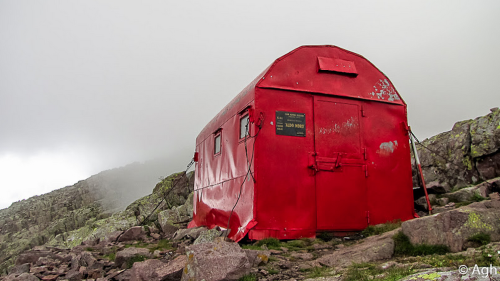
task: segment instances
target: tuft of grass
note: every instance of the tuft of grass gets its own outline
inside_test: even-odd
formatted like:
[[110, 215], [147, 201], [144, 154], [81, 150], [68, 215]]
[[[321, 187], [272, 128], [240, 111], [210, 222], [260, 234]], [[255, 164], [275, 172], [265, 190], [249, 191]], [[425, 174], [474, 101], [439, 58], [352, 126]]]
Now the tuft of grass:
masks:
[[114, 261], [116, 257], [116, 253], [113, 252], [113, 253], [108, 254], [103, 256], [103, 258], [105, 258], [109, 260], [110, 261]]
[[377, 280], [392, 281], [398, 280], [406, 276], [413, 274], [414, 270], [408, 267], [393, 267], [385, 270], [377, 267], [375, 265], [367, 263], [362, 263], [360, 264], [352, 264], [348, 269], [344, 275], [344, 281], [367, 281], [375, 279]]
[[474, 202], [478, 202], [486, 200], [487, 199], [483, 197], [477, 193], [474, 193], [474, 194], [471, 199]]
[[257, 281], [258, 279], [256, 275], [254, 274], [248, 274], [238, 279], [238, 281]]
[[329, 276], [329, 268], [327, 267], [313, 267], [313, 268], [307, 270], [305, 270], [309, 272], [308, 276], [307, 274], [307, 278], [315, 278]]
[[270, 249], [275, 249], [279, 250], [281, 246], [281, 244], [279, 240], [271, 237], [272, 238], [266, 238], [257, 242], [255, 245], [261, 247], [259, 246], [265, 245]]
[[84, 250], [92, 252], [93, 251], [95, 250], [91, 247], [88, 247]]
[[133, 264], [136, 262], [141, 262], [146, 260], [148, 258], [142, 255], [137, 255], [131, 258], [131, 259], [127, 261], [127, 267], [128, 269], [132, 268]]
[[450, 252], [449, 248], [444, 245], [429, 245], [425, 244], [413, 245], [407, 236], [401, 232], [399, 232], [392, 237], [395, 243], [395, 254], [398, 255], [417, 256], [430, 255], [437, 254], [442, 255]]
[[491, 242], [491, 238], [490, 234], [482, 233], [478, 233], [468, 238], [467, 241], [475, 242], [480, 244], [482, 245], [486, 245], [490, 243]]
[[380, 224], [373, 226], [369, 226], [364, 230], [360, 233], [365, 237], [367, 237], [375, 235], [379, 235], [383, 233], [391, 231], [400, 227], [402, 223], [401, 220], [393, 220], [395, 221], [388, 222], [384, 224]]
[[292, 240], [285, 242], [287, 243], [282, 243], [282, 246], [287, 248], [292, 251], [294, 251], [306, 249], [312, 249], [313, 240], [307, 238], [303, 238], [299, 240]]
[[157, 244], [155, 244], [147, 246], [147, 247], [151, 253], [152, 253], [157, 250], [168, 250], [173, 249], [173, 248], [169, 240], [165, 239], [160, 239]]
[[457, 268], [461, 265], [466, 264], [467, 258], [466, 256], [460, 255], [447, 254], [445, 255], [431, 255], [420, 257], [416, 257], [414, 261], [418, 261], [418, 262], [431, 265], [433, 267], [452, 267]]
[[242, 249], [258, 250], [264, 250], [259, 246], [248, 244], [242, 244], [244, 245], [240, 245]]

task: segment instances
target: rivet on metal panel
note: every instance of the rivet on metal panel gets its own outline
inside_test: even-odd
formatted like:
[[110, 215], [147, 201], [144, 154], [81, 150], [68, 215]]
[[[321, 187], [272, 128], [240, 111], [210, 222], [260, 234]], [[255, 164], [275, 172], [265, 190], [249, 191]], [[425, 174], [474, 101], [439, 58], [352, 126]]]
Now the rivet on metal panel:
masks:
[[296, 82], [297, 85], [300, 83]]

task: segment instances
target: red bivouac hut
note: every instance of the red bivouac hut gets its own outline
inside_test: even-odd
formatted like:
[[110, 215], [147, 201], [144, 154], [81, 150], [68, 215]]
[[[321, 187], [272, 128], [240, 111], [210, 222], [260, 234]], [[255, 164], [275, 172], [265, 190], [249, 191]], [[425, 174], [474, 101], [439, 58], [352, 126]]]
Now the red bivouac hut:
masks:
[[304, 237], [315, 237], [316, 233], [327, 231], [341, 232], [360, 231], [368, 226], [398, 219], [403, 221], [414, 218], [411, 164], [406, 105], [388, 78], [364, 57], [335, 46], [302, 46], [279, 58], [240, 93], [216, 116], [206, 126], [197, 137], [195, 159], [194, 216], [188, 227], [200, 226], [230, 228], [229, 238], [238, 241], [248, 234], [248, 238], [257, 240], [269, 237], [281, 239], [296, 239]]

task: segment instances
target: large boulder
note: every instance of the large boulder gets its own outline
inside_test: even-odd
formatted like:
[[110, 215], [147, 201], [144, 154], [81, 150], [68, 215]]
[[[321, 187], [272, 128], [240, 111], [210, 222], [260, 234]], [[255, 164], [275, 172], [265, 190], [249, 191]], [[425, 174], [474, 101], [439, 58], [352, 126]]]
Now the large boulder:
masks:
[[316, 260], [318, 262], [323, 265], [331, 267], [343, 267], [351, 265], [353, 263], [363, 263], [377, 261], [391, 258], [393, 256], [395, 244], [392, 238], [395, 234], [401, 230], [400, 228], [394, 230], [378, 236], [372, 236], [357, 244], [339, 249], [331, 254], [325, 255]]
[[207, 281], [224, 280], [237, 280], [250, 272], [251, 265], [246, 254], [236, 242], [227, 242], [222, 237], [213, 242], [203, 243], [191, 246], [186, 248], [187, 263], [182, 276], [182, 280], [187, 281], [199, 281], [203, 280]]
[[455, 124], [451, 131], [442, 133], [425, 140], [422, 143], [425, 147], [419, 145], [417, 148], [421, 162], [425, 180], [430, 183], [434, 182], [437, 192], [448, 191], [450, 187], [458, 189], [478, 182], [500, 176], [500, 110], [497, 108], [492, 108], [490, 114], [471, 120], [462, 121]]
[[488, 200], [471, 204], [467, 206], [434, 215], [411, 220], [403, 223], [402, 228], [403, 233], [408, 236], [412, 244], [447, 245], [452, 252], [458, 252], [463, 250], [465, 244], [470, 237], [479, 233], [489, 234], [491, 237], [491, 241], [500, 241], [500, 205], [500, 201], [492, 201]]
[[179, 280], [182, 275], [182, 271], [186, 263], [187, 259], [185, 255], [182, 255], [167, 263], [165, 263], [159, 260], [153, 259], [142, 262], [135, 262], [131, 270], [131, 281], [170, 281]]

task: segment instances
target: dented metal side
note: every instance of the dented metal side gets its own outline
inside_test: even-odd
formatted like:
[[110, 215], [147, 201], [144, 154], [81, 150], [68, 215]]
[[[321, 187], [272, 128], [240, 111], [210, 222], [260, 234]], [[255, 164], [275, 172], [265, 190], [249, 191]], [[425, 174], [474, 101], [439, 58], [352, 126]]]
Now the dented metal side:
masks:
[[[196, 165], [195, 180], [194, 217], [189, 227], [204, 225], [211, 228], [217, 226], [231, 229], [229, 237], [237, 241], [247, 234], [251, 240], [271, 237], [290, 239], [315, 236], [319, 231], [359, 231], [368, 226], [397, 219], [406, 220], [413, 218], [413, 201], [409, 139], [407, 129], [406, 105], [387, 77], [368, 61], [357, 54], [332, 46], [307, 46], [301, 47], [278, 59], [235, 98], [206, 126], [197, 138], [196, 150], [199, 160]], [[246, 141], [240, 138], [240, 119], [246, 112], [250, 114], [250, 137]], [[219, 133], [222, 138], [221, 154], [214, 154], [214, 137]], [[343, 71], [344, 66], [352, 69]], [[252, 173], [248, 173], [248, 164]]]

